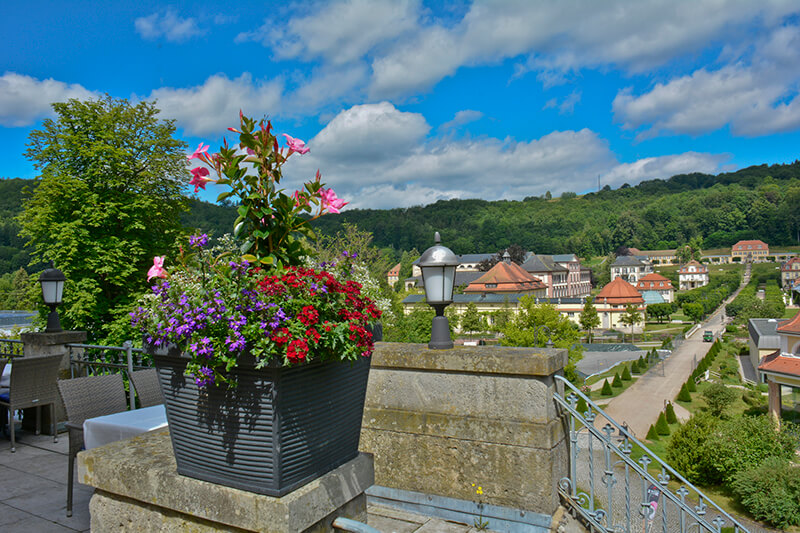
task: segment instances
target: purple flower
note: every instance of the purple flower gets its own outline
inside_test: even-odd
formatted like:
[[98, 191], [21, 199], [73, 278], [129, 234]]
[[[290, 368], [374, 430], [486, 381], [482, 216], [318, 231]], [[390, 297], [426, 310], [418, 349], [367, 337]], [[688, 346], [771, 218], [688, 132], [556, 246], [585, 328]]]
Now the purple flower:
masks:
[[190, 245], [200, 248], [205, 247], [208, 243], [208, 234], [203, 234], [198, 236], [190, 236], [189, 241]]

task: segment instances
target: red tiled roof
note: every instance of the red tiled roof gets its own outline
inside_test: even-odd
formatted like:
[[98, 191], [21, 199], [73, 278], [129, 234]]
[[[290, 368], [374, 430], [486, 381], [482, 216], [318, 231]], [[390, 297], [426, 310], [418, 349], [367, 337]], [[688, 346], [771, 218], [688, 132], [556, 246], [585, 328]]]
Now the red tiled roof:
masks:
[[[639, 290], [667, 290], [673, 288], [669, 279], [657, 273], [650, 273], [640, 279], [636, 288]], [[654, 286], [650, 286], [651, 282]]]
[[775, 330], [779, 333], [791, 333], [800, 334], [800, 311], [793, 318], [783, 323]]
[[600, 291], [595, 298], [596, 303], [606, 301], [611, 304], [625, 304], [644, 303], [642, 296], [632, 285], [620, 277], [617, 277]]
[[[679, 274], [694, 273], [708, 273], [708, 268], [704, 265], [695, 260], [691, 260], [691, 261], [682, 266], [679, 270]], [[690, 266], [695, 266], [696, 270], [693, 272], [688, 271], [687, 268]]]
[[[768, 245], [762, 241], [758, 240], [743, 240], [738, 242], [733, 246], [733, 250], [738, 251], [747, 251], [747, 245], [753, 246], [752, 250], [756, 249], [768, 250]], [[761, 246], [761, 248], [757, 248], [757, 246]]]
[[[482, 276], [471, 283], [464, 290], [464, 292], [521, 292], [545, 289], [546, 285], [539, 279], [531, 275], [520, 266], [512, 262], [507, 263], [502, 261], [498, 263]], [[495, 285], [495, 287], [486, 287], [487, 284]]]
[[758, 368], [761, 371], [771, 372], [800, 377], [800, 357], [784, 355], [779, 350], [764, 357]]
[[792, 270], [791, 265], [798, 263], [800, 263], [800, 258], [796, 257], [793, 257], [786, 262], [781, 266], [781, 270], [783, 271], [787, 271]]
[[401, 265], [402, 264], [398, 263], [392, 268], [388, 271], [387, 275], [390, 276], [399, 276]]

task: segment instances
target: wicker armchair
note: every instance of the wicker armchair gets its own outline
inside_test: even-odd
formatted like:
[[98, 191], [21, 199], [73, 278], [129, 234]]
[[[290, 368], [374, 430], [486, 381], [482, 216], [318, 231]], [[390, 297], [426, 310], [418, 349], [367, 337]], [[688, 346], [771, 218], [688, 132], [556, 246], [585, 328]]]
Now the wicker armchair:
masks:
[[84, 377], [59, 381], [58, 386], [66, 411], [68, 420], [66, 426], [69, 433], [68, 477], [67, 490], [67, 517], [72, 516], [72, 499], [74, 475], [74, 463], [76, 455], [84, 447], [83, 434], [83, 423], [86, 419], [125, 411], [127, 407], [125, 391], [121, 374], [104, 375]]
[[130, 372], [129, 376], [140, 402], [140, 408], [148, 407], [165, 403], [158, 379], [158, 375], [156, 369], [146, 369]]
[[8, 417], [11, 445], [11, 451], [15, 453], [15, 425], [13, 419], [14, 412], [21, 409], [36, 407], [36, 434], [40, 433], [40, 407], [50, 405], [50, 417], [55, 443], [57, 441], [55, 405], [58, 400], [58, 394], [56, 384], [61, 363], [63, 358], [62, 354], [19, 358], [14, 359], [9, 391], [0, 395], [0, 405], [8, 410]]

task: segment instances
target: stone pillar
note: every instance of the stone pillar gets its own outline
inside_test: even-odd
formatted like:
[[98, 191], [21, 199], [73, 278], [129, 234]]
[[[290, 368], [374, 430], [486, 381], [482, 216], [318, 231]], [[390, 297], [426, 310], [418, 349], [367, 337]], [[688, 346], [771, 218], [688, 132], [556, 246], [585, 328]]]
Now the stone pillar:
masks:
[[780, 428], [781, 420], [781, 385], [768, 378], [768, 401], [769, 413], [774, 419]]
[[[61, 367], [61, 378], [69, 378], [69, 351], [65, 344], [77, 344], [86, 342], [87, 336], [86, 331], [62, 331], [53, 333], [41, 332], [34, 332], [22, 333], [20, 337], [23, 342], [23, 356], [27, 358], [57, 354], [63, 355]], [[22, 426], [27, 430], [35, 431], [35, 423], [36, 419], [35, 408], [24, 409]], [[42, 409], [40, 414], [42, 431], [48, 432], [51, 425], [49, 409]], [[55, 408], [57, 421], [62, 422], [66, 420], [66, 415], [62, 402], [57, 402]]]
[[[424, 345], [379, 342], [373, 355], [362, 427], [360, 450], [374, 454], [376, 486], [368, 494], [390, 495], [395, 500], [425, 499], [426, 514], [435, 514], [432, 501], [438, 499], [452, 506], [480, 501], [489, 506], [547, 517], [547, 522], [559, 505], [557, 483], [567, 472], [567, 441], [553, 398], [556, 386], [553, 376], [562, 371], [568, 360], [567, 349], [493, 347], [458, 347], [448, 350], [430, 350]], [[476, 486], [482, 487], [482, 495], [476, 494]]]

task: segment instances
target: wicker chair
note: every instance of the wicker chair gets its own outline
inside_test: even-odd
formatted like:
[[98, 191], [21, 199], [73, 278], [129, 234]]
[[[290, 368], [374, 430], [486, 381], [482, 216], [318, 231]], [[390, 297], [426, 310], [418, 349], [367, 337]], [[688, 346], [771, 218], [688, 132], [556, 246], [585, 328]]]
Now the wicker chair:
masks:
[[156, 405], [163, 404], [164, 400], [160, 385], [158, 381], [158, 375], [156, 369], [146, 369], [135, 371], [129, 373], [130, 382], [132, 383], [142, 408]]
[[127, 407], [125, 391], [121, 373], [106, 375], [84, 377], [59, 381], [58, 386], [66, 411], [68, 420], [66, 426], [69, 433], [69, 448], [66, 516], [72, 516], [72, 500], [75, 456], [84, 447], [83, 432], [83, 423], [86, 419], [125, 411]]
[[20, 409], [36, 407], [36, 434], [40, 433], [40, 406], [50, 405], [50, 419], [55, 443], [57, 441], [55, 405], [58, 400], [58, 394], [56, 385], [63, 354], [50, 355], [33, 357], [16, 358], [13, 363], [9, 391], [0, 395], [0, 405], [8, 410], [8, 417], [11, 445], [11, 451], [15, 453], [15, 425], [13, 419], [14, 412]]

